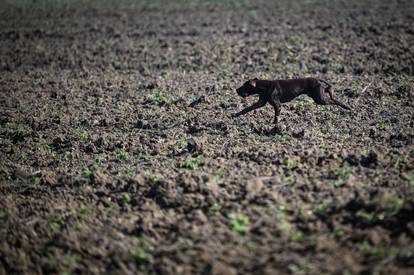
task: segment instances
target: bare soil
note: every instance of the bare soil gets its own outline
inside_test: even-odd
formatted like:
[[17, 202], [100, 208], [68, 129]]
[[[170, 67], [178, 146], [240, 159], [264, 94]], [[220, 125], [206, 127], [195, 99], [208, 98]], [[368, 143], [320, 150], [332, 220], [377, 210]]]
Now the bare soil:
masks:
[[[414, 274], [414, 28], [414, 2], [410, 0], [388, 1], [304, 1], [141, 1], [21, 1], [0, 2], [0, 274], [83, 273], [202, 274]], [[319, 77], [333, 84], [336, 98], [354, 108], [351, 112], [332, 106], [318, 106], [304, 96], [282, 106], [279, 134], [271, 132], [273, 111], [270, 105], [238, 119], [231, 118], [231, 114], [254, 102], [254, 98], [240, 99], [234, 89], [250, 78], [282, 79], [307, 76]]]

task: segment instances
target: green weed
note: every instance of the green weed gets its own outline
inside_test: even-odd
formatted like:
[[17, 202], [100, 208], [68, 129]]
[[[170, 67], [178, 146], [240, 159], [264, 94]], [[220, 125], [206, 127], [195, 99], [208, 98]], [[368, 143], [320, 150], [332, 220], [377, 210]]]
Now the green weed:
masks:
[[105, 158], [103, 155], [99, 154], [97, 156], [96, 154], [93, 161], [94, 165], [100, 165]]
[[124, 149], [120, 148], [116, 148], [114, 152], [115, 155], [117, 159], [122, 160], [127, 160], [128, 156], [128, 154]]
[[88, 140], [89, 138], [89, 134], [85, 131], [83, 131], [79, 133], [79, 139], [84, 142]]
[[217, 203], [213, 203], [208, 209], [208, 211], [214, 213], [212, 212], [216, 212], [220, 210], [221, 208], [221, 206]]
[[76, 254], [69, 254], [65, 256], [62, 262], [63, 266], [68, 269], [71, 270], [81, 258], [81, 256]]
[[352, 92], [356, 94], [360, 92], [362, 89], [361, 85], [360, 85], [356, 83], [354, 83], [351, 87]]
[[50, 145], [46, 144], [43, 144], [41, 148], [42, 152], [47, 155], [48, 154], [52, 153], [52, 149]]
[[128, 102], [118, 101], [115, 103], [115, 107], [118, 109], [122, 109], [120, 110], [127, 109], [131, 109], [130, 104]]
[[296, 242], [303, 241], [305, 237], [302, 231], [296, 230], [294, 230], [290, 237], [291, 240]]
[[375, 259], [379, 259], [392, 256], [396, 256], [398, 254], [398, 250], [397, 249], [393, 247], [389, 247], [383, 244], [380, 244], [372, 245], [366, 241], [364, 241], [359, 247], [359, 249], [363, 252], [367, 254], [371, 257]]
[[26, 132], [24, 126], [20, 124], [17, 124], [15, 130], [15, 134], [16, 138], [21, 139], [23, 139], [26, 134]]
[[60, 233], [62, 228], [65, 223], [65, 222], [62, 217], [59, 218], [50, 220], [49, 222], [49, 226], [53, 234], [55, 235]]
[[348, 167], [346, 164], [345, 166], [341, 168], [341, 169], [336, 172], [337, 177], [343, 180], [347, 180], [350, 176], [350, 172]]
[[145, 117], [148, 119], [153, 119], [158, 117], [158, 111], [156, 110], [150, 109], [145, 112]]
[[141, 249], [135, 249], [137, 250], [132, 250], [130, 253], [130, 257], [134, 260], [135, 260], [137, 264], [145, 264], [149, 262], [150, 258], [150, 257], [147, 252]]
[[356, 213], [356, 217], [360, 218], [361, 219], [366, 223], [371, 224], [375, 222], [377, 218], [374, 212], [368, 212], [364, 210], [358, 210]]
[[89, 214], [88, 208], [84, 205], [82, 204], [79, 208], [75, 213], [75, 216], [80, 219], [82, 220], [86, 220], [88, 218]]
[[190, 170], [194, 170], [198, 168], [199, 166], [203, 161], [203, 157], [202, 156], [199, 156], [195, 157], [191, 157], [185, 160], [183, 164], [183, 167]]
[[82, 176], [85, 178], [90, 178], [92, 174], [92, 172], [88, 167], [84, 167], [82, 171]]
[[414, 173], [412, 172], [410, 173], [406, 173], [402, 175], [403, 179], [407, 182], [408, 185], [413, 186], [414, 186]]
[[399, 198], [395, 196], [391, 196], [387, 198], [386, 198], [384, 202], [384, 208], [386, 212], [387, 215], [393, 215], [397, 213], [402, 208], [404, 204], [404, 200]]
[[184, 138], [179, 138], [181, 139], [177, 140], [177, 143], [176, 143], [179, 149], [183, 149], [186, 148], [188, 143], [186, 139]]
[[148, 171], [147, 170], [144, 174], [145, 177], [148, 178], [151, 183], [156, 183], [160, 181], [161, 181], [162, 178], [161, 175], [152, 173]]
[[35, 185], [39, 185], [41, 182], [41, 177], [35, 176], [34, 175], [31, 179], [33, 184]]
[[162, 92], [157, 90], [147, 95], [147, 101], [150, 103], [158, 104], [165, 103], [167, 99], [166, 95]]
[[343, 186], [343, 183], [336, 181], [329, 181], [328, 183], [331, 187], [335, 188], [339, 188], [339, 187]]
[[147, 162], [151, 159], [150, 158], [147, 154], [142, 154], [141, 152], [138, 156], [138, 160], [145, 161], [143, 162]]
[[394, 167], [398, 168], [402, 168], [404, 166], [405, 162], [403, 158], [398, 158], [395, 162]]
[[122, 198], [122, 201], [127, 204], [130, 204], [132, 200], [129, 194], [127, 193], [125, 193]]
[[297, 167], [297, 162], [295, 160], [291, 159], [285, 159], [283, 162], [285, 166], [286, 164], [287, 168], [292, 169], [296, 167]]
[[250, 222], [248, 217], [242, 214], [230, 214], [229, 217], [229, 225], [231, 229], [232, 230], [241, 234], [245, 233], [247, 230], [248, 225], [249, 227]]

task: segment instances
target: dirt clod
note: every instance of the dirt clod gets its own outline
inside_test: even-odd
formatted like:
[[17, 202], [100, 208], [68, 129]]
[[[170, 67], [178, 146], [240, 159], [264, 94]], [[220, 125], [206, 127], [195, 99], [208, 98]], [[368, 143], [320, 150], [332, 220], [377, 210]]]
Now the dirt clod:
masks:
[[[321, 274], [414, 274], [414, 105], [413, 101], [414, 5], [412, 0], [358, 0], [200, 1], [138, 1], [122, 0], [22, 1], [0, 1], [0, 274]], [[231, 115], [256, 102], [256, 97], [240, 98], [234, 90], [249, 79], [280, 79], [309, 76], [320, 78], [331, 84], [334, 97], [352, 108], [350, 112], [328, 105], [316, 105], [311, 98], [302, 96], [282, 105], [277, 128], [273, 124], [274, 109], [268, 106], [236, 118]]]

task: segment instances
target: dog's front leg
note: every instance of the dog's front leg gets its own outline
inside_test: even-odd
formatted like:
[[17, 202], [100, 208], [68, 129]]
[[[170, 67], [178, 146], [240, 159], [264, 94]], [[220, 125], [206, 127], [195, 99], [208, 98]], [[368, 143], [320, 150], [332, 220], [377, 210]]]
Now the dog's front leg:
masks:
[[270, 104], [273, 106], [274, 110], [274, 123], [276, 127], [278, 122], [278, 117], [280, 114], [281, 108], [281, 104], [279, 100], [276, 96], [272, 96], [271, 101], [270, 99]]
[[260, 98], [258, 102], [254, 103], [252, 106], [250, 106], [235, 114], [233, 114], [233, 117], [237, 117], [245, 114], [249, 112], [264, 106], [266, 104], [266, 100]]

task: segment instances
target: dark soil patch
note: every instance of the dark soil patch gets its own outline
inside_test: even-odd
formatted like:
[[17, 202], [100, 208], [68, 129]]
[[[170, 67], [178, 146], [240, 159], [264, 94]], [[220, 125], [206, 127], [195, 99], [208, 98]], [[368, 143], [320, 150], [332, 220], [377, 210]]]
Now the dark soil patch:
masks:
[[[146, 1], [138, 3], [123, 0], [109, 1], [8, 2], [0, 5], [0, 273], [132, 273], [193, 274], [360, 273], [411, 274], [414, 270], [414, 89], [413, 85], [414, 63], [413, 1], [174, 1]], [[336, 98], [353, 107], [352, 113], [332, 106], [317, 106], [305, 96], [283, 105], [279, 131], [272, 131], [273, 109], [267, 107], [235, 120], [229, 116], [254, 100], [238, 98], [234, 89], [248, 78], [287, 78], [305, 76], [321, 77], [334, 85]]]

